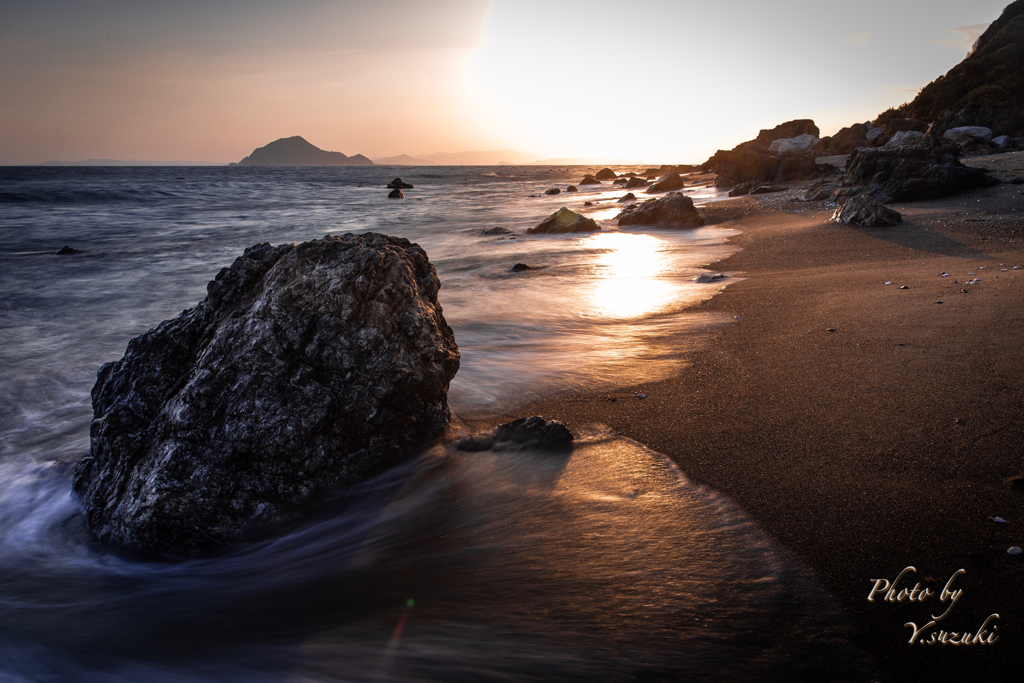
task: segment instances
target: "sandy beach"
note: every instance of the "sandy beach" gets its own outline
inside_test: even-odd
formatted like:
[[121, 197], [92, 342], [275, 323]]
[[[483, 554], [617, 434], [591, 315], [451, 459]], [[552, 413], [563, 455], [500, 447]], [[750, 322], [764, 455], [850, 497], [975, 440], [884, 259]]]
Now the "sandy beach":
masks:
[[[854, 625], [855, 644], [874, 655], [887, 681], [997, 680], [1020, 669], [1017, 654], [1024, 643], [1024, 564], [1006, 550], [1024, 542], [1024, 492], [1011, 483], [1023, 474], [1024, 243], [1021, 187], [1009, 181], [1024, 174], [1024, 155], [1017, 153], [967, 161], [993, 170], [1007, 184], [936, 200], [894, 205], [905, 221], [895, 228], [856, 228], [828, 222], [833, 209], [823, 203], [801, 203], [799, 190], [714, 204], [702, 209], [708, 223], [736, 228], [738, 253], [710, 267], [743, 278], [698, 308], [731, 316], [735, 323], [716, 327], [676, 378], [605, 393], [560, 395], [493, 420], [536, 414], [566, 422], [573, 430], [597, 422], [670, 456], [692, 481], [730, 496], [774, 538], [808, 565], [839, 601]], [[866, 600], [879, 578], [892, 582], [910, 565], [895, 589], [929, 588], [936, 594], [925, 602]], [[992, 644], [951, 645], [952, 633], [977, 635], [987, 618]], [[932, 615], [941, 616], [954, 601], [941, 599], [945, 587], [963, 590], [945, 618], [924, 630]], [[920, 644], [934, 632], [939, 640], [945, 630], [947, 644]], [[923, 632], [912, 646], [909, 621]]]

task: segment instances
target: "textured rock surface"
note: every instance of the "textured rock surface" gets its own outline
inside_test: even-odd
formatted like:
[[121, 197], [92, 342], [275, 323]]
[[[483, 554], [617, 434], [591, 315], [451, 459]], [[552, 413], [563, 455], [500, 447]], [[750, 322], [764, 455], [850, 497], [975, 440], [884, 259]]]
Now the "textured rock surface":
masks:
[[609, 168], [604, 168], [596, 173], [595, 177], [599, 180], [613, 180], [617, 178], [617, 174]]
[[812, 148], [818, 142], [818, 138], [809, 134], [805, 134], [792, 138], [783, 138], [773, 141], [769, 147], [769, 151], [784, 154], [789, 154], [806, 151]]
[[619, 203], [627, 203], [636, 201], [636, 197], [633, 192], [629, 192], [621, 197], [621, 198], [616, 201]]
[[548, 421], [536, 415], [526, 418], [522, 418], [501, 425], [491, 430], [460, 439], [456, 444], [457, 449], [465, 451], [477, 451], [544, 450], [569, 451], [575, 438], [563, 423], [556, 421]]
[[678, 190], [684, 188], [684, 182], [677, 172], [672, 171], [662, 177], [646, 191], [649, 194]]
[[889, 149], [905, 145], [914, 144], [920, 141], [924, 134], [917, 131], [901, 131], [895, 133], [883, 147]]
[[786, 154], [777, 154], [750, 144], [743, 144], [729, 151], [719, 151], [707, 162], [708, 168], [712, 168], [723, 178], [730, 179], [733, 183], [754, 182], [774, 182], [820, 178], [826, 170], [816, 163], [816, 153], [811, 151]]
[[626, 183], [624, 187], [627, 189], [633, 189], [646, 186], [649, 183], [644, 179], [638, 176], [634, 176], [629, 178]]
[[412, 184], [404, 182], [401, 178], [396, 178], [390, 182], [386, 186], [387, 188], [398, 189], [413, 189], [414, 187]]
[[775, 141], [781, 139], [790, 139], [806, 134], [816, 138], [819, 136], [820, 132], [813, 120], [805, 119], [807, 120], [792, 120], [779, 125], [772, 129], [764, 129], [760, 131], [758, 136], [751, 142], [760, 147], [768, 147]]
[[215, 552], [250, 531], [292, 520], [321, 493], [356, 482], [442, 432], [450, 418], [446, 391], [459, 366], [459, 351], [437, 301], [439, 280], [423, 249], [405, 240], [372, 233], [325, 238], [297, 245], [254, 245], [208, 284], [208, 296], [196, 306], [131, 341], [122, 359], [102, 366], [92, 393], [91, 453], [76, 468], [74, 487], [85, 509], [89, 527], [101, 541], [143, 551], [185, 556]]
[[527, 234], [545, 234], [579, 232], [591, 232], [600, 230], [600, 226], [592, 219], [583, 216], [572, 211], [566, 207], [561, 208], [535, 227], [527, 230]]
[[694, 227], [704, 225], [704, 220], [694, 207], [692, 199], [678, 192], [672, 192], [662, 197], [626, 207], [617, 217], [619, 226], [638, 225], [643, 225], [673, 227]]
[[992, 136], [992, 132], [989, 128], [978, 126], [962, 126], [948, 129], [942, 134], [945, 140], [957, 143], [964, 143], [976, 141], [988, 142]]
[[861, 195], [850, 198], [838, 209], [834, 213], [831, 220], [840, 223], [859, 226], [880, 227], [895, 225], [902, 222], [902, 216], [896, 211], [887, 207], [876, 199], [868, 196]]
[[964, 189], [991, 186], [998, 183], [983, 170], [964, 166], [959, 160], [959, 152], [954, 146], [931, 146], [924, 144], [886, 149], [856, 149], [850, 157], [840, 185], [833, 195], [835, 201], [862, 194], [874, 196], [884, 202], [905, 201], [942, 197]]

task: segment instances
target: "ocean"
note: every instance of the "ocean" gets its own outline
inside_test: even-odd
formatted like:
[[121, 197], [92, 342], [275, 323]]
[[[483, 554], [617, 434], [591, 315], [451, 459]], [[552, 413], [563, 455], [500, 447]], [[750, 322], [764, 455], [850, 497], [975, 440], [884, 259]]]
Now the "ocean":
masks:
[[[726, 499], [690, 483], [668, 458], [594, 424], [580, 433], [571, 455], [554, 459], [533, 454], [461, 453], [439, 446], [351, 490], [341, 491], [318, 516], [276, 538], [242, 546], [214, 559], [160, 562], [129, 557], [93, 543], [70, 489], [74, 464], [89, 450], [90, 392], [99, 366], [121, 356], [129, 340], [203, 299], [208, 280], [252, 244], [300, 242], [330, 234], [373, 231], [404, 237], [424, 247], [441, 279], [440, 300], [463, 357], [449, 397], [456, 415], [502, 415], [536, 398], [568, 391], [614, 390], [671, 376], [710, 331], [733, 320], [687, 310], [737, 278], [699, 284], [693, 279], [731, 251], [731, 229], [713, 225], [683, 230], [615, 227], [622, 189], [607, 183], [549, 197], [544, 190], [578, 182], [589, 169], [581, 167], [478, 167], [238, 168], [0, 168], [0, 625], [0, 681], [291, 681], [676, 680], [687, 675], [712, 680], [771, 680], [780, 673], [821, 672], [837, 680], [858, 680], [864, 656], [846, 643], [840, 611], [813, 578]], [[564, 205], [600, 222], [598, 234], [528, 236], [521, 233]], [[388, 200], [385, 184], [397, 175], [416, 186], [401, 200]], [[697, 204], [724, 199], [714, 187], [687, 187]], [[513, 234], [480, 234], [501, 225]], [[65, 244], [83, 253], [58, 257]]]

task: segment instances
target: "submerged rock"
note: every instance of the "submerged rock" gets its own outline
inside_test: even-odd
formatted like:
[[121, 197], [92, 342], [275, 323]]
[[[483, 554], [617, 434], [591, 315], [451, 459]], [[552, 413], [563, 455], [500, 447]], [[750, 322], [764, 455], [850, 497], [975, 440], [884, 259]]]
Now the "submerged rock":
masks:
[[616, 178], [613, 182], [613, 185], [616, 185], [620, 184], [624, 185], [628, 182], [628, 178], [624, 177], [618, 177], [620, 178]]
[[604, 168], [595, 175], [596, 179], [601, 180], [613, 180], [618, 177], [616, 173], [609, 168]]
[[208, 285], [208, 295], [201, 303], [129, 342], [124, 358], [101, 367], [92, 394], [91, 453], [77, 465], [73, 486], [84, 507], [89, 528], [103, 542], [141, 551], [189, 557], [217, 551], [250, 532], [293, 520], [323, 493], [357, 482], [443, 432], [450, 418], [446, 391], [459, 366], [459, 351], [437, 300], [439, 280], [423, 249], [403, 239], [369, 233], [329, 237], [297, 245], [259, 244], [248, 249]]
[[514, 233], [510, 230], [502, 226], [496, 226], [496, 227], [489, 229], [482, 230], [479, 234], [482, 236], [489, 236], [508, 235]]
[[67, 245], [66, 245], [59, 250], [60, 251], [54, 252], [58, 255], [74, 255], [84, 253], [83, 251], [73, 248]]
[[673, 171], [667, 174], [662, 177], [645, 192], [651, 194], [659, 192], [664, 192], [682, 189], [685, 185], [679, 174]]
[[527, 230], [527, 234], [545, 234], [579, 232], [591, 232], [600, 230], [600, 226], [593, 220], [572, 211], [566, 207], [561, 208], [535, 227]]
[[601, 184], [601, 181], [592, 175], [588, 175], [583, 176], [585, 177], [580, 181], [579, 185]]
[[395, 189], [390, 193], [388, 194], [388, 198], [392, 199], [403, 198], [405, 197], [404, 193], [399, 189]]
[[456, 448], [465, 451], [484, 451], [541, 450], [570, 451], [575, 437], [562, 422], [545, 420], [537, 415], [526, 418], [522, 418], [501, 425], [491, 430], [463, 438], [456, 442]]
[[694, 207], [692, 199], [678, 192], [672, 192], [660, 198], [648, 200], [642, 203], [626, 207], [617, 217], [619, 226], [642, 225], [673, 227], [696, 227], [704, 224], [704, 220]]
[[631, 192], [623, 196], [616, 201], [619, 203], [626, 203], [633, 202], [637, 201], [635, 194]]
[[402, 189], [412, 189], [415, 187], [413, 185], [405, 182], [400, 178], [396, 178], [386, 185], [387, 188]]
[[560, 194], [561, 190], [560, 189], [556, 187], [552, 187], [545, 191], [546, 196], [547, 195], [555, 195]]
[[523, 263], [517, 263], [512, 266], [511, 271], [514, 272], [519, 272], [533, 269], [533, 267]]
[[566, 187], [566, 192], [578, 192], [578, 188], [574, 185], [570, 185]]
[[981, 169], [967, 167], [959, 161], [959, 153], [955, 146], [932, 146], [924, 144], [899, 146], [894, 148], [858, 149], [850, 156], [840, 185], [833, 195], [833, 201], [864, 194], [873, 196], [885, 203], [942, 197], [964, 189], [993, 186], [999, 182]]
[[886, 206], [873, 197], [861, 195], [850, 198], [838, 209], [834, 213], [831, 219], [834, 222], [858, 226], [877, 227], [891, 226], [902, 222], [902, 217], [900, 213]]

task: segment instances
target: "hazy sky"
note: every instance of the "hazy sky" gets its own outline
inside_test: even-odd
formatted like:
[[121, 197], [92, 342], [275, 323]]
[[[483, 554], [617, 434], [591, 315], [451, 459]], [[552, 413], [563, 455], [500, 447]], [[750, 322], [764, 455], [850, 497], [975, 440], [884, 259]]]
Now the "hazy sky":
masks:
[[0, 165], [94, 158], [235, 161], [273, 139], [299, 134], [323, 149], [370, 156], [512, 148], [544, 157], [597, 156], [651, 162], [698, 162], [789, 118], [814, 118], [825, 135], [912, 98], [919, 88], [961, 60], [977, 35], [971, 32], [995, 19], [1009, 0], [862, 0], [855, 2], [812, 0], [658, 1], [544, 0], [335, 1], [183, 0], [157, 2], [106, 0], [0, 0]]

